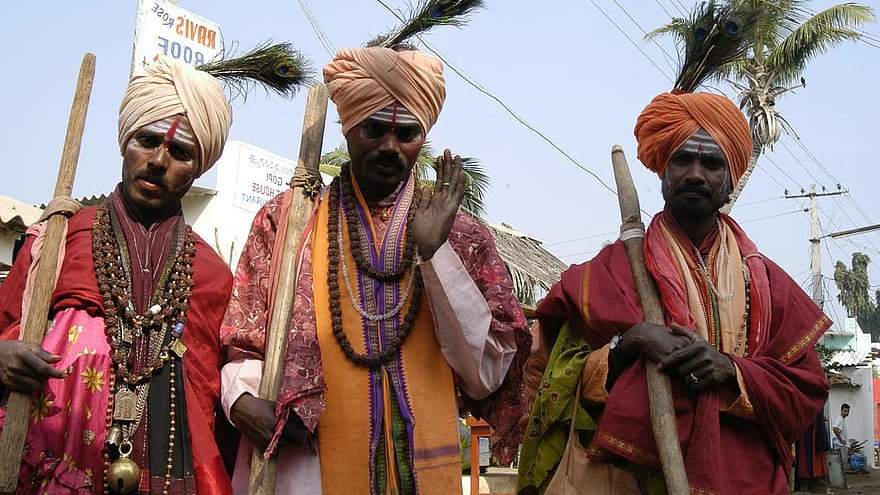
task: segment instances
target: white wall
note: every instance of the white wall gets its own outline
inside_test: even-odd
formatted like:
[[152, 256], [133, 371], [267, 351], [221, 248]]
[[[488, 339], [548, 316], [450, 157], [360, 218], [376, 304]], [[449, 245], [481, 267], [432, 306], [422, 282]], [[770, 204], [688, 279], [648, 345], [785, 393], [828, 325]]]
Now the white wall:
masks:
[[255, 214], [264, 203], [286, 189], [295, 167], [295, 162], [243, 142], [227, 141], [223, 154], [215, 166], [216, 184], [207, 184], [202, 180], [198, 181], [202, 188], [208, 187], [213, 190], [193, 188], [183, 202], [186, 220], [200, 236], [214, 248], [234, 271], [246, 240]]
[[830, 428], [839, 416], [841, 403], [848, 403], [851, 407], [850, 413], [846, 420], [849, 437], [859, 441], [868, 440], [865, 446], [865, 452], [870, 462], [873, 458], [873, 439], [875, 438], [873, 430], [873, 388], [872, 371], [870, 366], [844, 368], [840, 371], [850, 378], [854, 384], [861, 385], [856, 387], [833, 387], [829, 394], [827, 415]]

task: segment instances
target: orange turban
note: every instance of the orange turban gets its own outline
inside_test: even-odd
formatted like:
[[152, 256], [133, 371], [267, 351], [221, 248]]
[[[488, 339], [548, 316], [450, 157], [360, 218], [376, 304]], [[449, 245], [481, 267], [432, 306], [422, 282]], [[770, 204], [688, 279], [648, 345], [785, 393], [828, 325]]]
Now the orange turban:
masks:
[[751, 132], [744, 116], [734, 103], [727, 98], [719, 95], [707, 93], [660, 93], [644, 109], [637, 120], [634, 133], [638, 144], [638, 158], [648, 169], [658, 173], [661, 177], [672, 155], [701, 127], [710, 134], [723, 151], [731, 172], [732, 183], [736, 184], [746, 169], [750, 157], [752, 146]]
[[334, 59], [324, 67], [323, 72], [329, 95], [336, 105], [344, 134], [374, 113], [397, 101], [415, 115], [426, 133], [435, 124], [445, 99], [445, 82], [442, 74], [443, 68], [441, 61], [430, 55], [417, 51], [397, 51], [380, 47], [346, 48], [339, 50]]
[[151, 123], [179, 114], [187, 116], [193, 129], [200, 152], [200, 176], [216, 162], [222, 153], [232, 120], [232, 112], [223, 90], [217, 80], [209, 74], [177, 61], [161, 59], [134, 74], [120, 105], [118, 125], [118, 141], [122, 154], [132, 135], [140, 128]]

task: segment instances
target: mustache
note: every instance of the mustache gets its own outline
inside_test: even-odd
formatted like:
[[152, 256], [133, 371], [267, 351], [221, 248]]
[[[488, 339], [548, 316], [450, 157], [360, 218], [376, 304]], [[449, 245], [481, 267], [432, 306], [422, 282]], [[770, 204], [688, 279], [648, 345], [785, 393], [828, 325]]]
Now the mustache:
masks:
[[711, 196], [712, 192], [710, 188], [706, 186], [695, 184], [684, 184], [677, 187], [674, 191], [675, 194], [695, 193], [700, 194], [704, 196]]
[[376, 165], [391, 166], [402, 168], [406, 167], [403, 158], [399, 154], [393, 153], [383, 153], [385, 154], [380, 154], [369, 157], [366, 162], [370, 166]]
[[142, 179], [166, 189], [168, 188], [168, 184], [166, 179], [164, 175], [155, 174], [148, 171], [142, 171], [135, 174], [135, 180]]

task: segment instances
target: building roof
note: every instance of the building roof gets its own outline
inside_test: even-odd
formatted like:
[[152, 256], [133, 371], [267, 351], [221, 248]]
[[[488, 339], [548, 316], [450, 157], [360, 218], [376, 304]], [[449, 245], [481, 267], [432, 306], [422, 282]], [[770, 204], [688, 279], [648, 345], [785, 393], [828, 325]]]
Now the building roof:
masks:
[[539, 288], [545, 292], [560, 279], [561, 272], [567, 268], [566, 264], [541, 247], [542, 242], [516, 230], [505, 224], [501, 225], [486, 223], [495, 241], [498, 253], [505, 262], [513, 280], [515, 292], [522, 303], [532, 305], [536, 304], [535, 288]]
[[42, 209], [19, 201], [12, 198], [0, 195], [0, 227], [4, 227], [13, 231], [24, 232], [27, 228], [38, 220], [42, 213]]

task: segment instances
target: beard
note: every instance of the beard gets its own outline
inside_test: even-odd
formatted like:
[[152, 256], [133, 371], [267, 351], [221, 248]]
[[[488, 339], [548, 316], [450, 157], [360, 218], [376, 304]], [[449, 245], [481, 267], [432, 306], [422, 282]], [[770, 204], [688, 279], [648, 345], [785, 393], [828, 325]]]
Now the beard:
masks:
[[662, 185], [663, 196], [668, 207], [678, 219], [690, 222], [698, 222], [715, 215], [722, 206], [729, 202], [730, 186], [723, 186], [721, 190], [715, 191], [704, 185], [684, 184], [670, 191], [668, 184], [665, 180]]

